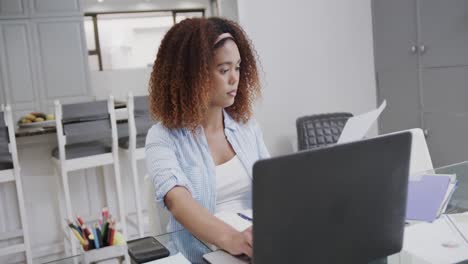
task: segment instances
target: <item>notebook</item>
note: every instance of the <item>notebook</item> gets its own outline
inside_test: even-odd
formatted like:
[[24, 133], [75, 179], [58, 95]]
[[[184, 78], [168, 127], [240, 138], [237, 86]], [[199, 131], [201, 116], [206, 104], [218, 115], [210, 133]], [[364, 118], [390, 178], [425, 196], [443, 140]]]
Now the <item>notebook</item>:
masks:
[[431, 222], [435, 220], [438, 217], [444, 202], [444, 198], [449, 199], [446, 195], [448, 190], [451, 179], [450, 175], [423, 175], [417, 179], [413, 179], [409, 181], [406, 215], [406, 219], [413, 220], [417, 220]]

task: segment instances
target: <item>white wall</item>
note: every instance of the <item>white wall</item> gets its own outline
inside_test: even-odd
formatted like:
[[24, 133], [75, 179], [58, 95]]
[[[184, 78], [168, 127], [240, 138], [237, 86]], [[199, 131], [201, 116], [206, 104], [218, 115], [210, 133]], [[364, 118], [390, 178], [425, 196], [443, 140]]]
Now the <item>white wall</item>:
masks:
[[218, 6], [219, 12], [218, 16], [224, 17], [238, 22], [239, 19], [238, 12], [237, 0], [218, 0]]
[[326, 112], [347, 111], [358, 114], [376, 107], [376, 96], [373, 49], [371, 10], [370, 0], [351, 1], [347, 0], [306, 0], [282, 1], [258, 0], [254, 1], [238, 0], [240, 23], [250, 36], [260, 57], [265, 74], [263, 85], [263, 100], [257, 105], [256, 116], [263, 129], [266, 143], [272, 155], [285, 154], [293, 151], [292, 142], [296, 142], [295, 119], [300, 116]]
[[144, 95], [148, 94], [148, 88], [149, 80], [152, 68], [143, 68], [141, 69], [123, 69], [107, 71], [91, 71], [90, 73], [91, 85], [96, 99], [106, 99], [111, 93], [118, 100], [126, 100], [127, 93], [130, 91], [135, 95]]

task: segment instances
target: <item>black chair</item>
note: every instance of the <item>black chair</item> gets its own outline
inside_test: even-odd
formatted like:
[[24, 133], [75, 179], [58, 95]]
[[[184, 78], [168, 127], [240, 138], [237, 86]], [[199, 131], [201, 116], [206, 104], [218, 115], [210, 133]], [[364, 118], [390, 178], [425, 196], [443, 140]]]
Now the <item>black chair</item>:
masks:
[[338, 112], [336, 113], [332, 113], [313, 115], [300, 117], [296, 121], [296, 125], [298, 140], [298, 150], [312, 149], [327, 146], [337, 142], [348, 119], [353, 116], [351, 113], [343, 112]]

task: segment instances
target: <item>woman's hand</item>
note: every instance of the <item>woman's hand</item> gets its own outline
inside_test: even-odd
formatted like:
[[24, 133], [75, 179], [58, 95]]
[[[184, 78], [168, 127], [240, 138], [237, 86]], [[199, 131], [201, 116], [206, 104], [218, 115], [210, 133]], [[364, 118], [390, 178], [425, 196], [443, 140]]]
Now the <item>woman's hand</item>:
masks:
[[244, 254], [252, 258], [253, 252], [252, 245], [253, 241], [252, 236], [252, 226], [248, 228], [241, 232], [235, 231], [228, 235], [223, 243], [220, 245], [222, 249], [226, 250], [228, 252], [232, 255], [237, 255]]

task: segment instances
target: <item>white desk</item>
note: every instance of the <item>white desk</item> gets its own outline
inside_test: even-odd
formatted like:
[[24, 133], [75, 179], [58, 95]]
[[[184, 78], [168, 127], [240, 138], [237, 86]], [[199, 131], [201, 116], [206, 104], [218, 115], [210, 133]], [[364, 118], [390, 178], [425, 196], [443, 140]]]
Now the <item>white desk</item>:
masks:
[[[405, 232], [404, 245], [402, 252], [389, 257], [389, 264], [417, 264], [440, 263], [455, 263], [466, 260], [468, 264], [468, 241], [465, 239], [468, 238], [468, 212], [459, 220], [464, 223], [465, 228], [461, 230], [456, 228], [447, 220], [446, 215], [431, 223], [415, 223], [406, 228]], [[452, 197], [446, 212], [449, 215], [453, 218], [457, 216], [451, 214], [468, 211], [468, 161], [439, 168], [427, 173], [457, 174], [458, 186]], [[461, 222], [456, 225], [460, 226]]]

